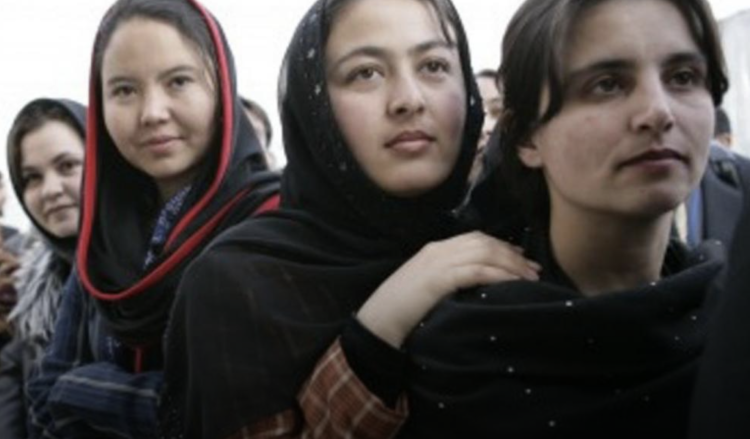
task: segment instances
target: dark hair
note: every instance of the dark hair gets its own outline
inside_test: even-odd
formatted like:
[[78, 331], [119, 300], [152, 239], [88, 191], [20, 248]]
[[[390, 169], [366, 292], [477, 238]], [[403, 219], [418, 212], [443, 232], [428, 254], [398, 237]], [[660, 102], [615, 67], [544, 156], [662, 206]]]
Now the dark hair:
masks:
[[473, 75], [477, 78], [488, 78], [496, 81], [500, 78], [498, 78], [498, 73], [496, 70], [492, 69], [483, 69], [479, 71]]
[[725, 134], [731, 134], [731, 124], [728, 116], [724, 110], [720, 107], [717, 107], [715, 111], [715, 124], [714, 137]]
[[[435, 10], [440, 20], [441, 29], [446, 39], [450, 43], [454, 43], [454, 39], [450, 30], [452, 28], [456, 28], [460, 21], [457, 13], [453, 6], [446, 0], [414, 0], [429, 4]], [[330, 32], [331, 26], [335, 19], [344, 7], [356, 0], [327, 0], [325, 7], [326, 13], [325, 20], [327, 32], [326, 39]]]
[[113, 34], [122, 23], [135, 18], [143, 18], [155, 20], [172, 26], [178, 30], [180, 34], [192, 42], [215, 78], [216, 52], [210, 32], [203, 16], [186, 0], [118, 0], [107, 12], [101, 22], [94, 51], [94, 74], [100, 79], [104, 54]]
[[266, 145], [270, 148], [272, 137], [272, 128], [270, 120], [265, 110], [256, 102], [250, 99], [243, 97], [240, 98], [243, 107], [248, 111], [259, 117], [265, 129]]
[[[499, 72], [504, 91], [504, 113], [501, 121], [502, 133], [501, 147], [503, 159], [501, 163], [500, 178], [525, 209], [532, 220], [538, 220], [545, 224], [549, 221], [549, 195], [547, 186], [541, 171], [526, 167], [518, 156], [518, 149], [527, 142], [538, 127], [549, 121], [559, 113], [563, 105], [564, 95], [564, 55], [571, 33], [583, 11], [610, 0], [526, 0], [513, 17], [505, 34], [502, 46], [502, 62]], [[719, 105], [728, 87], [723, 54], [714, 18], [706, 0], [663, 0], [675, 6], [684, 18], [696, 43], [706, 58], [708, 70], [707, 85], [715, 104]], [[549, 104], [544, 114], [539, 115], [543, 92], [546, 87], [549, 92]]]
[[41, 99], [32, 102], [22, 109], [15, 119], [11, 128], [8, 140], [8, 164], [12, 169], [12, 174], [20, 175], [22, 156], [21, 143], [26, 136], [40, 128], [49, 121], [58, 121], [64, 123], [70, 127], [85, 141], [85, 135], [79, 123], [69, 111], [55, 101]]

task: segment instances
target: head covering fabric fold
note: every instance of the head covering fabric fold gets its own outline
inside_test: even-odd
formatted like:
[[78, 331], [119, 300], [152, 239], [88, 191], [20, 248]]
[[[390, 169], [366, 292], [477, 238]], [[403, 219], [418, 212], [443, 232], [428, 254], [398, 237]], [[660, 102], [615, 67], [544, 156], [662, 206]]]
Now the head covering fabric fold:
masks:
[[281, 115], [288, 163], [282, 180], [282, 209], [237, 227], [217, 240], [197, 259], [182, 281], [168, 335], [163, 412], [164, 437], [224, 438], [265, 417], [295, 407], [296, 394], [323, 352], [333, 342], [345, 323], [379, 285], [426, 242], [446, 237], [457, 232], [457, 223], [451, 211], [460, 204], [483, 120], [481, 102], [474, 82], [464, 30], [456, 19], [456, 40], [466, 89], [466, 119], [459, 158], [448, 180], [426, 194], [407, 199], [394, 198], [371, 182], [350, 152], [335, 120], [327, 92], [324, 50], [329, 29], [325, 0], [316, 2], [301, 21], [288, 48], [280, 81]]
[[208, 27], [218, 59], [212, 60], [217, 71], [218, 97], [217, 134], [184, 202], [163, 249], [144, 273], [143, 265], [158, 209], [155, 187], [149, 177], [126, 162], [119, 153], [104, 125], [101, 74], [92, 67], [88, 116], [89, 134], [87, 139], [80, 243], [77, 261], [78, 273], [85, 289], [96, 298], [99, 309], [115, 335], [128, 344], [142, 346], [159, 342], [164, 331], [178, 281], [188, 263], [221, 231], [246, 218], [278, 189], [278, 176], [267, 169], [262, 150], [241, 112], [233, 60], [226, 40], [216, 20], [197, 1], [175, 0], [189, 2]]

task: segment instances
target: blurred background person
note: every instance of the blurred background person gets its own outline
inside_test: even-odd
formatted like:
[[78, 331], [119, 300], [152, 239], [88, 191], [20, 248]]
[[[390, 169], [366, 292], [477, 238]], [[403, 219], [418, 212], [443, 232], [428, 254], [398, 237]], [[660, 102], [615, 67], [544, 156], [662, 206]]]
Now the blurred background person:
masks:
[[477, 179], [481, 171], [485, 152], [485, 148], [491, 134], [501, 115], [503, 106], [502, 99], [502, 90], [500, 90], [497, 79], [497, 71], [490, 69], [485, 69], [475, 74], [476, 81], [482, 98], [482, 103], [484, 111], [484, 122], [481, 135], [478, 146], [474, 163], [468, 180], [472, 183]]
[[38, 362], [51, 337], [64, 283], [71, 271], [77, 238], [85, 132], [85, 107], [75, 102], [66, 100], [38, 99], [26, 105], [18, 114], [12, 126], [7, 145], [7, 152], [12, 186], [37, 235], [41, 237], [24, 255], [16, 275], [17, 304], [9, 316], [14, 337], [0, 353], [0, 439], [19, 439], [27, 437], [24, 386], [31, 374], [32, 367]]
[[714, 136], [714, 140], [721, 146], [731, 149], [733, 143], [733, 139], [730, 120], [725, 110], [718, 106], [716, 110], [716, 115]]
[[270, 169], [275, 170], [279, 168], [277, 161], [274, 155], [270, 150], [273, 132], [271, 123], [267, 113], [258, 103], [245, 97], [241, 97], [242, 106], [265, 153], [268, 164]]

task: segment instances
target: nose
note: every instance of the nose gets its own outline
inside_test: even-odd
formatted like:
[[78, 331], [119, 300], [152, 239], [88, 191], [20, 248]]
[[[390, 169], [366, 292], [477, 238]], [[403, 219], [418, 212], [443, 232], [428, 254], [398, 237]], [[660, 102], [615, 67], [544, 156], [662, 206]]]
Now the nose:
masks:
[[391, 88], [391, 92], [388, 107], [388, 112], [391, 116], [398, 117], [406, 117], [423, 112], [425, 107], [424, 96], [418, 78], [414, 77], [414, 74], [408, 73], [399, 73], [393, 76], [394, 83]]
[[41, 194], [44, 199], [53, 199], [59, 196], [63, 193], [63, 186], [62, 181], [59, 175], [55, 172], [51, 172], [44, 176], [42, 183], [42, 190]]
[[141, 108], [141, 123], [146, 126], [159, 124], [165, 122], [169, 117], [168, 97], [164, 95], [164, 93], [159, 90], [151, 88], [153, 89], [147, 91], [144, 95]]
[[635, 92], [635, 97], [637, 100], [637, 108], [632, 118], [631, 128], [637, 132], [652, 133], [657, 135], [671, 130], [675, 122], [670, 93], [666, 88], [664, 83], [658, 75], [654, 74], [642, 83]]

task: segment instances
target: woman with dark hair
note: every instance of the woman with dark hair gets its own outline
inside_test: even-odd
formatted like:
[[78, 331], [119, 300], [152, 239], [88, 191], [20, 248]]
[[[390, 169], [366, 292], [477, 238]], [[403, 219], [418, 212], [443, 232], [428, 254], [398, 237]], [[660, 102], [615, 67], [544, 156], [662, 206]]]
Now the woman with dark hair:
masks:
[[[400, 382], [352, 380], [352, 374], [340, 375], [341, 385], [323, 386], [322, 399], [298, 400], [297, 394], [330, 344], [339, 362], [344, 355], [356, 364], [399, 373], [405, 362], [399, 353], [370, 362], [370, 352], [347, 350], [354, 339], [376, 339], [370, 331], [398, 344], [420, 320], [413, 310], [428, 307], [459, 288], [511, 278], [535, 278], [536, 272], [515, 248], [476, 232], [445, 240], [459, 232], [453, 211], [462, 200], [482, 123], [481, 101], [474, 82], [465, 35], [453, 5], [447, 0], [322, 0], [315, 3], [299, 25], [286, 54], [280, 81], [283, 134], [288, 162], [282, 182], [282, 209], [228, 232], [197, 259], [183, 279], [168, 334], [166, 381], [163, 412], [166, 437], [202, 438], [319, 436], [376, 437], [402, 423], [405, 409]], [[365, 300], [380, 288], [386, 296], [401, 299], [400, 307], [377, 322], [358, 311]], [[353, 401], [360, 409], [347, 418], [334, 415]], [[362, 400], [355, 399], [374, 385], [380, 395]], [[384, 341], [374, 340], [375, 352], [382, 352]], [[333, 417], [316, 417], [319, 410], [334, 413]], [[398, 268], [400, 275], [385, 281]]]
[[29, 383], [28, 393], [32, 403], [30, 425], [32, 437], [154, 437], [163, 356], [161, 346], [178, 282], [190, 261], [221, 231], [251, 216], [277, 192], [277, 176], [267, 170], [263, 154], [240, 107], [230, 50], [214, 18], [197, 2], [185, 0], [118, 0], [103, 18], [95, 41], [91, 81], [80, 238], [75, 273], [67, 284], [55, 333], [38, 375]]
[[[703, 306], [711, 282], [722, 265], [722, 248], [710, 241], [691, 251], [675, 239], [670, 241], [673, 211], [699, 182], [706, 164], [713, 127], [713, 111], [727, 88], [720, 45], [711, 11], [705, 0], [527, 0], [512, 19], [503, 42], [501, 74], [505, 96], [499, 143], [501, 162], [474, 192], [473, 206], [481, 212], [485, 227], [495, 235], [519, 244], [543, 267], [541, 282], [507, 282], [460, 293], [441, 302], [405, 346], [411, 357], [409, 380], [410, 418], [403, 431], [404, 437], [635, 437], [686, 438], [691, 392], [704, 341], [709, 310]], [[520, 206], [519, 215], [510, 216], [509, 205]]]
[[35, 244], [22, 256], [20, 268], [15, 274], [19, 301], [10, 314], [10, 320], [14, 330], [13, 340], [0, 353], [0, 437], [7, 439], [19, 439], [27, 437], [26, 403], [23, 389], [31, 374], [32, 367], [37, 364], [51, 338], [64, 284], [71, 270], [78, 233], [81, 179], [83, 165], [85, 130], [85, 107], [70, 100], [37, 99], [24, 106], [15, 119], [8, 138], [7, 151], [12, 186], [24, 210], [32, 222], [35, 232], [43, 239]]

